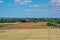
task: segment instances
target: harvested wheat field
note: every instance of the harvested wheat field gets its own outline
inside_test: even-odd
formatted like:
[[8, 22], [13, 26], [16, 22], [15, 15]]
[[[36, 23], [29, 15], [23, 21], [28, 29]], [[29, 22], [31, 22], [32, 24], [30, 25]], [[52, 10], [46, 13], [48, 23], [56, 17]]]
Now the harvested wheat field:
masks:
[[0, 40], [60, 40], [60, 29], [20, 29], [18, 30], [0, 30]]
[[4, 27], [3, 25], [0, 29], [48, 29], [52, 27], [47, 26], [47, 22], [41, 22], [39, 23], [22, 23], [10, 24], [7, 23], [7, 25], [6, 23]]
[[[8, 24], [3, 24], [5, 25], [1, 27], [0, 30], [0, 36], [0, 40], [60, 40], [60, 29], [49, 29], [52, 28], [46, 25], [48, 23], [41, 22], [43, 23], [22, 23], [10, 24], [6, 23]], [[5, 29], [3, 30], [1, 30], [1, 29]], [[8, 30], [7, 31], [7, 29], [8, 29]]]

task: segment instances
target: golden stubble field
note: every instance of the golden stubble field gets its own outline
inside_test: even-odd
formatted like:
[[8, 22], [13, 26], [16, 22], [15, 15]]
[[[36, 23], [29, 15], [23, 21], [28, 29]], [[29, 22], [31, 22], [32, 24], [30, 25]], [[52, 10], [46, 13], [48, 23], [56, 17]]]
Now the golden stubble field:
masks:
[[15, 30], [11, 29], [13, 30], [0, 30], [0, 40], [60, 40], [60, 29], [21, 29]]
[[[43, 22], [41, 23], [19, 23], [11, 25], [12, 24], [3, 24], [6, 26], [3, 26], [0, 30], [0, 40], [60, 40], [60, 29], [56, 29], [55, 27], [55, 29], [51, 29], [51, 27], [45, 25], [48, 24]], [[4, 29], [4, 30], [3, 31], [3, 29]], [[7, 31], [7, 29], [8, 29], [8, 30]]]
[[48, 29], [52, 27], [47, 26], [47, 22], [41, 22], [39, 23], [22, 23], [10, 24], [6, 23], [8, 24], [4, 24], [6, 25], [0, 28], [1, 29]]

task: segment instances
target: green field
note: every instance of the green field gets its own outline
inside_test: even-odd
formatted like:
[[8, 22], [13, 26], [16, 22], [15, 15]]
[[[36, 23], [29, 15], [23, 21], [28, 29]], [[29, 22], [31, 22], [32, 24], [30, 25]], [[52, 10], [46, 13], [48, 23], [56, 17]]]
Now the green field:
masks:
[[60, 40], [60, 29], [20, 29], [18, 30], [0, 30], [0, 40]]

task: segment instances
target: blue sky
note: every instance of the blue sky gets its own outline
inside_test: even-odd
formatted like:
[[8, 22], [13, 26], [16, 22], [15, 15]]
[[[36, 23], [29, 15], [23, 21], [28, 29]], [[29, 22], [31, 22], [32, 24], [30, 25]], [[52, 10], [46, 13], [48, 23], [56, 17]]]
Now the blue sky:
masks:
[[5, 17], [12, 18], [10, 17], [17, 18], [60, 18], [60, 0], [0, 0], [0, 17], [4, 17], [5, 19]]

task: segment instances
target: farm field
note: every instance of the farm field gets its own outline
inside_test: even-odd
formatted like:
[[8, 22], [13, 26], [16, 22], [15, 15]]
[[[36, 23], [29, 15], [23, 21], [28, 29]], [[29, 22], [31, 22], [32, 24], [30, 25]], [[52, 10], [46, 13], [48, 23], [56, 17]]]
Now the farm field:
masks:
[[39, 23], [17, 23], [13, 24], [9, 23], [4, 23], [6, 24], [2, 23], [3, 24], [5, 25], [0, 26], [0, 29], [48, 29], [52, 27], [47, 26], [47, 22], [41, 22]]
[[19, 29], [17, 30], [0, 30], [0, 40], [60, 40], [60, 29]]

